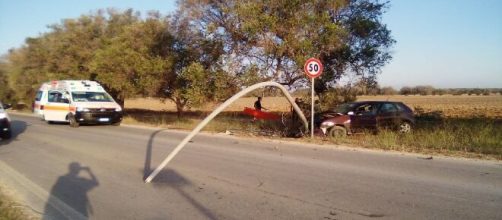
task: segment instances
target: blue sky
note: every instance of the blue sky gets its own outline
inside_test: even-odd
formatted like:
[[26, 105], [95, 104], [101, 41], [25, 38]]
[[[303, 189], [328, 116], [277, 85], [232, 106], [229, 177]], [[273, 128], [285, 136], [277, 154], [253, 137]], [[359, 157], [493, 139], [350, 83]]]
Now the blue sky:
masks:
[[[397, 42], [393, 49], [393, 60], [384, 68], [379, 78], [379, 83], [384, 86], [393, 86], [398, 88], [402, 86], [431, 85], [437, 87], [485, 87], [502, 88], [502, 0], [396, 0], [390, 2], [390, 6], [382, 21], [387, 24]], [[125, 9], [130, 8], [144, 12], [151, 10], [157, 10], [164, 14], [174, 11], [176, 7], [175, 1], [161, 0], [77, 0], [0, 0], [0, 54], [5, 54], [9, 48], [22, 46], [26, 37], [35, 37], [42, 33], [47, 31], [47, 25], [58, 23], [65, 18], [74, 18], [98, 9], [109, 8]]]
[[397, 87], [408, 85], [432, 85], [438, 87], [489, 87], [502, 88], [502, 0], [425, 0], [421, 1], [405, 0], [391, 1], [391, 5], [383, 20], [391, 31], [397, 42], [393, 50], [393, 59], [384, 69], [378, 81], [383, 85], [391, 85]]

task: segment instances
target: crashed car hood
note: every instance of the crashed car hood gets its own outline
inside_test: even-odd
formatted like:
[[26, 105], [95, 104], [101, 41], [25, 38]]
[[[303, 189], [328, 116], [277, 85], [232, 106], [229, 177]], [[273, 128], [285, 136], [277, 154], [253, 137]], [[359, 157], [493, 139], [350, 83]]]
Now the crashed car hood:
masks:
[[350, 117], [349, 115], [337, 115], [337, 116], [326, 118], [326, 119], [322, 121], [324, 122], [328, 122], [326, 121], [334, 122], [336, 124], [342, 124], [351, 118]]

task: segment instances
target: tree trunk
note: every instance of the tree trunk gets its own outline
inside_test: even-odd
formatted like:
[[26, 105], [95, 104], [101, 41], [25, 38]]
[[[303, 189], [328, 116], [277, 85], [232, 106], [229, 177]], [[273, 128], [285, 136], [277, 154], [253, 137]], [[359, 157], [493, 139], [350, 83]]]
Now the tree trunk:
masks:
[[177, 115], [178, 119], [180, 119], [181, 118], [183, 113], [184, 107], [186, 103], [181, 100], [182, 99], [176, 98], [175, 103], [176, 103]]
[[123, 110], [125, 107], [125, 99], [122, 97], [117, 97], [116, 101], [121, 107]]

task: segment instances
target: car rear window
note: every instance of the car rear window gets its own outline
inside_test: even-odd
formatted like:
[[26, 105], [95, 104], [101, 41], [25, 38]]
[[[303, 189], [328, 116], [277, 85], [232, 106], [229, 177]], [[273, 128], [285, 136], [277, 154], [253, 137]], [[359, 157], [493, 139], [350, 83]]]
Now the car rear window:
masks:
[[414, 112], [409, 107], [402, 103], [396, 103], [396, 105], [400, 111], [401, 111], [410, 112], [408, 113]]

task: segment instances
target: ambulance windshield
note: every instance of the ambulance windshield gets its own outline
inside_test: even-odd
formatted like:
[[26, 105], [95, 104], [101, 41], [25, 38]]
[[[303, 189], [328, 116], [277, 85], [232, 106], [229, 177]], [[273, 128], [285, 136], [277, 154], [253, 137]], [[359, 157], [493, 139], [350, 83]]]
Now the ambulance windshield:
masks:
[[113, 100], [107, 93], [101, 92], [72, 92], [72, 98], [74, 102], [112, 102]]

